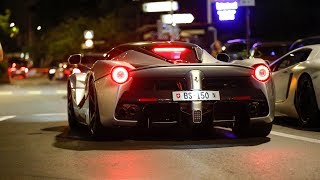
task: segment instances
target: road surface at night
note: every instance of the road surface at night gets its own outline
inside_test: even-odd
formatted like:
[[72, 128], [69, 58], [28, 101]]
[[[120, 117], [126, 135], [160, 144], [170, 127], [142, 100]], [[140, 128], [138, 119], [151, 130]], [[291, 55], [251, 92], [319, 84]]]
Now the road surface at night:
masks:
[[126, 131], [125, 135], [114, 138], [107, 138], [100, 140], [92, 140], [88, 135], [85, 128], [77, 132], [70, 132], [67, 124], [66, 93], [66, 82], [50, 81], [43, 77], [23, 80], [15, 79], [13, 85], [0, 85], [0, 179], [291, 179], [320, 179], [320, 129], [300, 129], [287, 119], [276, 119], [272, 132], [267, 138], [255, 138], [241, 139], [235, 138], [233, 134], [229, 129], [215, 128], [209, 136], [191, 136], [188, 132], [163, 129], [138, 131]]

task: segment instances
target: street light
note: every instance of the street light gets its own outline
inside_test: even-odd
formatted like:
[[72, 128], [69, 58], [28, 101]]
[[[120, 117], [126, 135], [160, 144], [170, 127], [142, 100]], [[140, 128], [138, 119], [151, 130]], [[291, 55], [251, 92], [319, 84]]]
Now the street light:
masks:
[[41, 26], [37, 26], [37, 30], [39, 31], [43, 28]]
[[15, 23], [13, 22], [11, 22], [9, 26], [11, 28], [15, 26]]
[[84, 33], [84, 39], [88, 40], [92, 40], [94, 38], [94, 34], [93, 30], [85, 30]]

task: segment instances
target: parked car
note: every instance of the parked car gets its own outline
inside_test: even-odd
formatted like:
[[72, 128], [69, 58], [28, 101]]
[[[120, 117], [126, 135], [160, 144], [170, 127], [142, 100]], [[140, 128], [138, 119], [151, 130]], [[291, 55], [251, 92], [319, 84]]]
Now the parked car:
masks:
[[51, 80], [55, 79], [56, 80], [67, 80], [71, 74], [76, 73], [86, 72], [88, 68], [86, 67], [91, 67], [95, 61], [96, 62], [98, 60], [102, 60], [106, 59], [106, 53], [87, 53], [83, 54], [78, 54], [81, 55], [82, 63], [78, 65], [72, 65], [67, 62], [61, 62], [56, 65], [53, 64], [49, 69], [48, 74], [48, 78]]
[[272, 76], [275, 84], [276, 102], [276, 110], [277, 114], [299, 119], [300, 126], [310, 126], [320, 122], [320, 117], [319, 113], [320, 107], [320, 45], [311, 45], [309, 46], [305, 46], [291, 51], [274, 62], [270, 66], [272, 72]]
[[289, 51], [292, 51], [293, 50], [307, 45], [320, 44], [320, 36], [310, 36], [312, 37], [307, 37], [299, 39], [293, 42], [290, 46]]
[[[230, 60], [240, 60], [247, 59], [247, 46], [246, 39], [232, 39], [234, 40], [229, 40], [225, 43], [224, 44], [222, 48], [223, 52], [224, 53], [228, 54], [230, 56]], [[256, 41], [252, 40], [251, 44], [250, 42], [250, 47]]]
[[279, 58], [283, 55], [287, 53], [289, 49], [290, 43], [288, 42], [257, 42], [252, 45], [250, 52], [250, 58], [260, 58], [265, 60], [269, 62], [270, 63]]
[[[188, 127], [196, 132], [206, 132], [212, 130], [213, 125], [231, 127], [237, 136], [267, 136], [271, 131], [274, 114], [274, 103], [273, 82], [270, 78], [270, 72], [267, 64], [262, 60], [253, 61], [249, 60], [234, 61], [230, 63], [217, 60], [206, 51], [194, 44], [183, 42], [139, 42], [125, 44], [115, 47], [107, 53], [107, 60], [98, 60], [84, 73], [73, 74], [69, 77], [67, 94], [68, 100], [68, 122], [71, 130], [76, 130], [80, 123], [89, 126], [89, 131], [93, 137], [99, 136], [104, 133], [110, 133], [120, 127], [134, 127], [138, 126], [147, 128], [158, 126]], [[80, 65], [84, 62], [80, 54], [69, 56], [69, 64]]]
[[28, 61], [23, 59], [19, 57], [10, 57], [8, 61], [9, 66], [8, 69], [9, 75], [12, 77], [19, 76], [23, 78], [26, 78], [28, 74], [29, 70], [28, 66], [29, 62]]

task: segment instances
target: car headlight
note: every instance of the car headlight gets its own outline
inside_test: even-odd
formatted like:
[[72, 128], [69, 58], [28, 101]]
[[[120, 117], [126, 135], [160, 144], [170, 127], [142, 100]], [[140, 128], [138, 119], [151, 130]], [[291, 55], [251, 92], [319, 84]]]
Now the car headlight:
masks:
[[56, 70], [57, 69], [50, 69], [49, 72], [49, 74], [55, 74]]

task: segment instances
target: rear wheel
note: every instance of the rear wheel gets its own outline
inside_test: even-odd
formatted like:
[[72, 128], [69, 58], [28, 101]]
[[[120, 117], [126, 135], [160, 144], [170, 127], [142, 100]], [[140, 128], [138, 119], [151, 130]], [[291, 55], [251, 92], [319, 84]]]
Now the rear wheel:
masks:
[[303, 127], [307, 127], [312, 125], [315, 124], [318, 119], [319, 121], [319, 111], [313, 86], [311, 79], [308, 76], [304, 75], [299, 79], [297, 89], [296, 91], [295, 104], [296, 109], [299, 116], [299, 124]]
[[67, 99], [68, 113], [68, 122], [70, 129], [75, 129], [78, 125], [78, 123], [75, 116], [73, 105], [73, 100], [71, 91], [71, 87], [70, 82], [68, 82], [67, 93], [67, 97], [68, 101]]
[[89, 117], [90, 119], [89, 130], [92, 137], [96, 138], [102, 135], [103, 129], [103, 127], [100, 121], [100, 117], [98, 104], [97, 100], [96, 91], [93, 80], [91, 80], [89, 90]]
[[243, 107], [239, 107], [238, 112], [237, 116], [236, 114], [236, 119], [233, 127], [232, 130], [236, 136], [241, 138], [248, 137], [265, 137], [269, 135], [271, 131], [272, 127], [272, 123], [259, 122], [253, 123], [250, 122], [250, 117], [245, 106], [241, 106]]
[[249, 136], [254, 137], [265, 137], [269, 135], [272, 129], [272, 123], [263, 123], [265, 122], [262, 123], [252, 124], [250, 128]]

